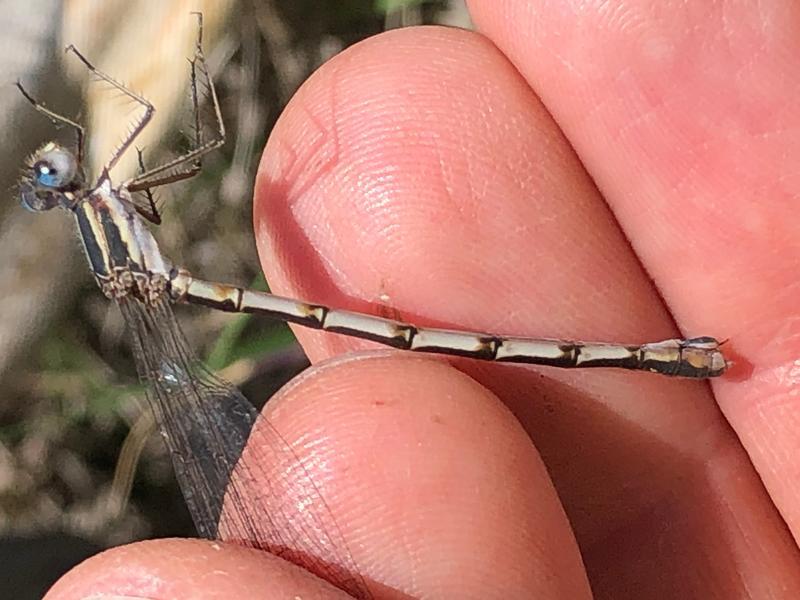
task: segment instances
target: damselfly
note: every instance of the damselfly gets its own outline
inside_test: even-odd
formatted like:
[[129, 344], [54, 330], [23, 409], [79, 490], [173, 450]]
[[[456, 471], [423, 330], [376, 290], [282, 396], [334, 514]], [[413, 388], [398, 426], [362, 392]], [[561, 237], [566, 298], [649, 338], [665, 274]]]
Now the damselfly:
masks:
[[[358, 597], [371, 596], [316, 488], [286, 442], [266, 420], [257, 421], [256, 409], [231, 385], [206, 370], [189, 347], [171, 311], [174, 303], [200, 304], [224, 311], [254, 313], [317, 329], [366, 339], [404, 350], [445, 354], [499, 362], [528, 363], [557, 367], [615, 367], [692, 378], [718, 377], [728, 366], [715, 338], [699, 337], [635, 345], [528, 338], [419, 327], [410, 324], [199, 279], [164, 257], [146, 223], [158, 224], [161, 220], [150, 189], [194, 176], [200, 170], [199, 158], [224, 143], [225, 134], [219, 104], [202, 52], [202, 18], [191, 68], [192, 94], [196, 116], [198, 112], [197, 75], [207, 80], [217, 128], [215, 138], [203, 142], [198, 121], [194, 148], [185, 155], [147, 171], [140, 156], [141, 173], [129, 180], [115, 185], [108, 174], [152, 118], [154, 107], [145, 99], [97, 69], [74, 47], [67, 48], [96, 76], [141, 106], [144, 112], [94, 183], [84, 173], [84, 131], [80, 124], [46, 109], [18, 84], [21, 91], [38, 111], [75, 131], [78, 145], [74, 152], [51, 141], [33, 154], [21, 186], [21, 203], [34, 213], [62, 207], [74, 215], [92, 272], [104, 294], [118, 303], [130, 332], [138, 373], [147, 386], [147, 396], [172, 456], [177, 477], [199, 533], [204, 537], [229, 539], [272, 551], [300, 563]], [[237, 464], [246, 443], [250, 452], [247, 464]], [[136, 191], [144, 194], [147, 203], [133, 197]], [[270, 493], [263, 493], [264, 482], [268, 482]], [[220, 526], [224, 499], [225, 518]]]

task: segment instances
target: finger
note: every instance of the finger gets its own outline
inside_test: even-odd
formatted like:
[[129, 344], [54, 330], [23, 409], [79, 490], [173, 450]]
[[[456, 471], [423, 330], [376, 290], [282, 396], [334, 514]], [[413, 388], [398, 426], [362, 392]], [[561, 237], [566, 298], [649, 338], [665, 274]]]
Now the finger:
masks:
[[291, 592], [296, 597], [320, 599], [349, 598], [345, 594], [298, 567], [269, 554], [238, 546], [202, 540], [164, 539], [140, 542], [111, 549], [85, 561], [61, 578], [46, 595], [46, 600], [85, 600], [89, 598], [151, 598], [155, 599], [186, 598], [201, 600], [287, 598]]
[[[440, 363], [415, 359], [376, 356], [345, 361], [308, 372], [270, 402], [270, 419], [284, 434], [324, 496], [345, 537], [356, 561], [375, 598], [401, 598], [401, 591], [414, 597], [591, 597], [575, 542], [544, 468], [517, 422], [488, 392], [462, 374]], [[345, 596], [303, 570], [269, 554], [228, 544], [190, 540], [159, 540], [117, 548], [86, 561], [59, 581], [48, 594], [48, 600], [107, 596], [221, 598], [263, 598], [276, 597], [333, 598]], [[296, 503], [304, 512], [321, 508]]]
[[[286, 499], [285, 504], [304, 507], [288, 524], [299, 529], [305, 523], [324, 523], [335, 540], [341, 533], [340, 565], [354, 564], [375, 597], [393, 597], [498, 597], [589, 598], [590, 594], [575, 542], [548, 475], [525, 433], [504, 406], [486, 390], [465, 375], [443, 363], [416, 358], [378, 354], [337, 360], [306, 372], [270, 401], [267, 415], [273, 425], [291, 445], [324, 500], [324, 505]], [[271, 481], [262, 481], [265, 493], [274, 488]], [[306, 512], [313, 511], [315, 516], [306, 522]]]
[[800, 223], [796, 217], [800, 179], [791, 176], [800, 157], [800, 111], [795, 100], [800, 84], [795, 58], [800, 50], [800, 5], [783, 2], [743, 2], [712, 5], [703, 1], [581, 3], [580, 10], [565, 10], [563, 1], [529, 3], [470, 1], [476, 22], [509, 57], [546, 104], [578, 152], [679, 321], [690, 331], [706, 331], [731, 340], [729, 346], [753, 371], [749, 380], [723, 380], [714, 385], [721, 405], [796, 539], [800, 533], [800, 479], [786, 476], [800, 468], [796, 359], [800, 350], [800, 321], [796, 318]]
[[[383, 297], [405, 320], [501, 333], [627, 340], [660, 339], [675, 333], [669, 316], [596, 190], [547, 112], [505, 59], [479, 36], [430, 28], [395, 32], [362, 43], [327, 64], [299, 91], [270, 138], [257, 179], [254, 213], [259, 251], [268, 277], [275, 291], [353, 309], [384, 313]], [[781, 581], [795, 557], [737, 441], [720, 418], [704, 386], [654, 377], [609, 373], [556, 373], [462, 361], [457, 364], [508, 403], [537, 442], [596, 578], [607, 574], [606, 584], [619, 590], [632, 581], [639, 591], [660, 594], [667, 583], [702, 593], [710, 587], [738, 590], [742, 581]], [[359, 342], [297, 330], [313, 360], [364, 345]], [[731, 548], [755, 554], [752, 562], [732, 569]], [[766, 544], [748, 548], [758, 531], [768, 531]], [[613, 538], [617, 569], [605, 564]], [[749, 513], [733, 515], [743, 503], [750, 507]]]

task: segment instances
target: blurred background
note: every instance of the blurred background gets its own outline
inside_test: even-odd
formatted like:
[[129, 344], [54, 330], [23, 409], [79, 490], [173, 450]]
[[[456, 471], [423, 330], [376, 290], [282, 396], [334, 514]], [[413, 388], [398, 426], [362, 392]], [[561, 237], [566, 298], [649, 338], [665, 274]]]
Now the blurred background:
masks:
[[[263, 288], [251, 227], [252, 180], [268, 133], [289, 98], [315, 68], [346, 47], [389, 28], [438, 23], [468, 28], [471, 24], [462, 0], [171, 0], [0, 0], [0, 165], [0, 287], [0, 593], [20, 599], [40, 598], [52, 582], [81, 559], [111, 546], [152, 537], [195, 535], [169, 463], [145, 406], [118, 310], [103, 297], [91, 278], [70, 217], [62, 212], [31, 214], [20, 208], [15, 185], [26, 157], [49, 139], [74, 144], [69, 131], [59, 130], [27, 104], [14, 85], [17, 80], [50, 109], [88, 125], [88, 169], [96, 174], [135, 116], [137, 107], [103, 84], [90, 81], [86, 69], [62, 48], [71, 43], [108, 74], [147, 97], [157, 108], [155, 120], [138, 142], [151, 166], [187, 147], [192, 126], [188, 60], [192, 55], [198, 24], [190, 11], [204, 12], [204, 48], [220, 99], [228, 133], [226, 146], [205, 159], [200, 176], [156, 193], [163, 220], [155, 233], [168, 257], [206, 278]], [[238, 385], [252, 401], [262, 401], [308, 364], [287, 327], [261, 319], [182, 307], [176, 311], [191, 343], [210, 366]], [[123, 161], [113, 173], [118, 181], [137, 166]]]

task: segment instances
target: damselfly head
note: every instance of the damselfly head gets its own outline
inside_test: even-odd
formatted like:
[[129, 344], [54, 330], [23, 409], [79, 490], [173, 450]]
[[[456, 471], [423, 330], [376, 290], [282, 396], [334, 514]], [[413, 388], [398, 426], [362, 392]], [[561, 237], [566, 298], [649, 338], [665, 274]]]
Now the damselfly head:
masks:
[[73, 153], [65, 148], [53, 142], [49, 142], [32, 155], [20, 186], [21, 202], [24, 208], [34, 212], [46, 211], [56, 207], [70, 208], [75, 201], [75, 191], [81, 188], [83, 184], [83, 175], [77, 159]]

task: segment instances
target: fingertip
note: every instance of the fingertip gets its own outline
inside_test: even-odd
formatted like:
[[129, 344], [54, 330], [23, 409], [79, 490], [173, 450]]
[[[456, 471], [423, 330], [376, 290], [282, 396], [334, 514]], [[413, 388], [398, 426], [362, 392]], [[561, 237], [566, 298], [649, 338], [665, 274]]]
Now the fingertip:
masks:
[[46, 595], [45, 600], [77, 600], [119, 598], [131, 598], [155, 600], [178, 598], [190, 598], [200, 600], [267, 598], [285, 598], [290, 593], [302, 598], [347, 598], [345, 594], [307, 572], [270, 554], [239, 546], [204, 540], [188, 539], [164, 539], [139, 542], [110, 549], [83, 562], [60, 579]]
[[522, 428], [502, 403], [480, 384], [444, 362], [393, 353], [368, 353], [336, 359], [311, 369], [270, 401], [269, 420], [295, 450], [334, 517], [355, 566], [366, 580], [415, 597], [524, 597], [532, 593], [563, 593], [565, 597], [583, 597], [588, 588], [573, 535], [543, 464]]
[[[524, 220], [521, 210], [535, 213], [531, 201], [517, 202], [521, 186], [554, 166], [537, 160], [540, 136], [560, 135], [516, 71], [495, 48], [477, 33], [445, 28], [424, 27], [385, 33], [353, 46], [323, 65], [298, 91], [272, 131], [260, 165], [255, 187], [254, 216], [258, 249], [267, 278], [278, 293], [310, 295], [353, 307], [354, 298], [374, 299], [386, 292], [396, 307], [402, 271], [434, 277], [431, 268], [438, 270], [438, 281], [452, 280], [470, 294], [484, 289], [474, 272], [465, 273], [463, 261], [484, 265], [487, 272], [494, 260], [508, 262], [499, 252], [492, 235]], [[432, 282], [426, 309], [442, 304], [440, 290]], [[452, 244], [454, 236], [475, 244]], [[506, 114], [519, 125], [510, 131]]]

